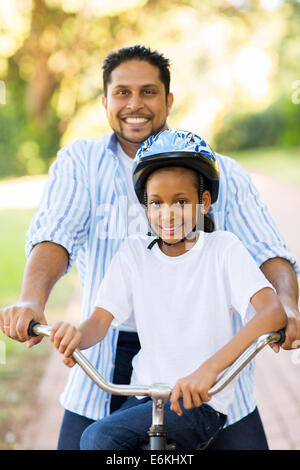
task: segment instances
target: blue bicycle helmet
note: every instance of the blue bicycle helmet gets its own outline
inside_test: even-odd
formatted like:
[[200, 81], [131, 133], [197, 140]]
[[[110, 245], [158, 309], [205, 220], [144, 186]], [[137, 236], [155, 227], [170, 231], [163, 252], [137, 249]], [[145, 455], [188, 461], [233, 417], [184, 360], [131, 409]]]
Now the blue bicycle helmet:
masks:
[[149, 137], [139, 148], [135, 156], [133, 164], [133, 181], [135, 191], [140, 202], [143, 203], [144, 198], [145, 184], [151, 173], [157, 169], [169, 166], [182, 166], [196, 171], [209, 181], [212, 204], [217, 200], [219, 187], [219, 167], [214, 153], [210, 146], [199, 136], [191, 132], [179, 130], [165, 130], [154, 136]]

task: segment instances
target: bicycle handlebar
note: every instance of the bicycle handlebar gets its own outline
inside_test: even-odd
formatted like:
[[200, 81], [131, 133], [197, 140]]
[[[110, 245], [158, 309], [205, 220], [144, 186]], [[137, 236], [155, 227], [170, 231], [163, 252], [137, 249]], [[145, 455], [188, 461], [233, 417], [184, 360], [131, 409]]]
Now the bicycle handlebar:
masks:
[[213, 386], [208, 393], [211, 395], [215, 394], [222, 390], [226, 385], [230, 383], [233, 379], [267, 344], [271, 344], [275, 343], [282, 344], [285, 340], [285, 330], [283, 329], [274, 333], [270, 333], [262, 335], [253, 342], [241, 355], [236, 361], [223, 372], [219, 375], [216, 382]]
[[[171, 387], [167, 384], [154, 384], [147, 386], [117, 385], [107, 381], [103, 377], [86, 358], [78, 348], [73, 353], [73, 358], [78, 364], [94, 382], [97, 385], [106, 392], [116, 395], [124, 395], [129, 396], [133, 395], [140, 396], [148, 396], [154, 399], [162, 399], [165, 403], [169, 398], [172, 391]], [[261, 336], [250, 345], [246, 350], [235, 362], [219, 375], [216, 382], [208, 393], [214, 395], [223, 389], [267, 344], [278, 343], [283, 343], [285, 339], [285, 332], [284, 329], [277, 332], [265, 334]], [[28, 332], [28, 336], [50, 336], [51, 332], [51, 327], [47, 325], [43, 325], [33, 320], [29, 323]]]

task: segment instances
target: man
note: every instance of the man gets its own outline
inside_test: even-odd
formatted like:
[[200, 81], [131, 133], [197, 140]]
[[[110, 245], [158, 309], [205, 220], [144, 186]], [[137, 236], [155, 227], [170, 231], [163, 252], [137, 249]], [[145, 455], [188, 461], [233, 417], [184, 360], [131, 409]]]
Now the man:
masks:
[[[158, 53], [141, 46], [134, 46], [109, 54], [103, 65], [104, 94], [103, 103], [113, 133], [96, 139], [79, 140], [61, 150], [50, 170], [48, 184], [42, 200], [28, 231], [26, 248], [28, 259], [23, 278], [20, 296], [17, 304], [0, 310], [0, 328], [7, 335], [19, 341], [29, 341], [29, 347], [38, 344], [39, 338], [28, 339], [27, 328], [31, 318], [46, 324], [44, 312], [48, 297], [54, 285], [61, 276], [70, 270], [76, 258], [83, 289], [82, 320], [91, 313], [97, 290], [111, 259], [128, 233], [130, 208], [137, 202], [131, 181], [131, 165], [133, 156], [141, 143], [149, 136], [168, 128], [167, 119], [173, 103], [173, 95], [169, 92], [170, 77], [168, 60]], [[257, 197], [257, 192], [245, 170], [231, 159], [218, 155], [220, 170], [220, 190], [218, 202], [211, 208], [216, 228], [234, 232], [244, 243], [268, 279], [275, 287], [288, 313], [298, 315], [298, 285], [295, 271], [296, 263], [280, 236], [267, 210]], [[59, 441], [58, 449], [78, 449], [80, 437], [86, 426], [120, 406], [120, 397], [112, 398], [98, 389], [78, 367], [73, 367], [61, 401], [66, 410]], [[268, 447], [256, 407], [244, 394], [244, 385], [251, 375], [251, 365], [240, 374], [235, 402], [227, 425], [214, 448], [243, 449], [262, 449]], [[131, 359], [139, 347], [134, 325], [129, 322], [119, 331], [111, 327], [104, 342], [86, 351], [87, 358], [99, 369], [106, 379], [118, 383], [129, 383]], [[295, 337], [292, 319], [287, 332], [286, 348], [290, 348]], [[240, 318], [236, 315], [236, 331], [240, 328]]]

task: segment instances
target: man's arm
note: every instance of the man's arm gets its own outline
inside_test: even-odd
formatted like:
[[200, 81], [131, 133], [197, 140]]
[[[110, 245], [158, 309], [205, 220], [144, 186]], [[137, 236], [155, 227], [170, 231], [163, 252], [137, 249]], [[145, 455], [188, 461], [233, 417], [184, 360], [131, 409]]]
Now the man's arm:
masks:
[[[286, 245], [266, 205], [260, 200], [259, 193], [246, 170], [237, 162], [227, 157], [220, 156], [220, 165], [223, 170], [222, 174], [226, 181], [226, 206], [218, 208], [219, 212], [226, 211], [225, 229], [235, 233], [244, 244], [266, 277], [275, 288], [277, 293], [289, 316], [288, 325], [286, 329], [286, 340], [284, 344], [284, 349], [290, 349], [293, 341], [297, 338], [295, 315], [299, 315], [298, 306], [298, 286], [296, 274], [299, 274], [299, 267], [295, 259]], [[275, 350], [280, 348], [273, 346]]]
[[79, 140], [58, 151], [57, 158], [50, 168], [48, 181], [45, 188], [42, 199], [39, 204], [27, 232], [25, 251], [28, 260], [25, 268], [20, 295], [17, 303], [0, 311], [0, 328], [4, 333], [12, 338], [22, 342], [29, 340], [29, 347], [41, 341], [40, 337], [29, 339], [27, 332], [27, 326], [31, 319], [46, 323], [44, 311], [48, 297], [54, 285], [61, 276], [71, 269], [80, 248], [86, 243], [90, 219], [90, 197], [87, 177], [85, 169], [85, 148], [83, 141]]
[[29, 322], [33, 319], [43, 324], [47, 323], [44, 313], [45, 306], [51, 291], [55, 284], [62, 276], [66, 271], [68, 267], [69, 257], [67, 251], [60, 245], [50, 242], [44, 242], [36, 245], [32, 250], [25, 267], [19, 299], [16, 304], [0, 309], [0, 328], [4, 334], [18, 341], [23, 342], [29, 339], [28, 346], [30, 347], [40, 342], [43, 337], [29, 338], [27, 332]]
[[288, 324], [286, 328], [286, 339], [282, 346], [284, 350], [293, 348], [293, 343], [297, 338], [297, 323], [295, 320], [300, 318], [298, 303], [299, 299], [299, 291], [297, 277], [294, 269], [288, 260], [281, 258], [272, 258], [263, 263], [260, 268], [270, 283], [274, 286], [288, 317]]

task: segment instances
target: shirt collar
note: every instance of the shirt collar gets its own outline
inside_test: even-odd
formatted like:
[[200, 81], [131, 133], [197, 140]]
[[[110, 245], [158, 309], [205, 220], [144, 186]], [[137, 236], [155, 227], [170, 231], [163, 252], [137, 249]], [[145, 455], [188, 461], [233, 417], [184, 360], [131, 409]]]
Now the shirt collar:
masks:
[[107, 147], [115, 156], [117, 153], [118, 140], [116, 134], [113, 132], [112, 132], [109, 137]]

